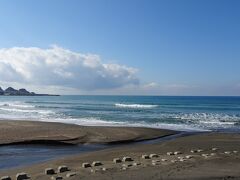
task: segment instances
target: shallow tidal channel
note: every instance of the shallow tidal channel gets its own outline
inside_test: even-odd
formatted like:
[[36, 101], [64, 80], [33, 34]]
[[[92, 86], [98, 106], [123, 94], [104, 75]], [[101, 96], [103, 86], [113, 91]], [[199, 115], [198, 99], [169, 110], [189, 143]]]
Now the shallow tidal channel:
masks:
[[118, 144], [107, 145], [97, 144], [91, 145], [93, 144], [83, 145], [43, 145], [39, 144], [17, 145], [12, 145], [0, 146], [0, 170], [3, 170], [17, 167], [30, 165], [55, 159], [70, 155], [78, 154], [100, 150], [110, 148], [135, 144], [151, 144], [158, 143], [184, 136], [191, 135], [192, 133], [181, 132], [176, 134], [151, 140], [147, 140], [138, 142], [134, 142]]

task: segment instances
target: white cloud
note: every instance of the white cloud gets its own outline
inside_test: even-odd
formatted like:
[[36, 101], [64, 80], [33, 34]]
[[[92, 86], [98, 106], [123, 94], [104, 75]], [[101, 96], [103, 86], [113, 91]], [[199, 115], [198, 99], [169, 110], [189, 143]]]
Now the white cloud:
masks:
[[88, 54], [82, 54], [75, 52], [57, 46], [53, 46], [50, 48], [44, 49], [33, 47], [26, 48], [24, 47], [17, 47], [0, 49], [0, 81], [35, 85], [54, 86], [59, 86], [87, 90], [120, 88], [129, 85], [139, 85], [139, 80], [136, 76], [137, 69], [117, 64], [108, 64], [103, 62], [98, 55]]
[[145, 88], [154, 88], [159, 86], [158, 83], [154, 82], [149, 83], [142, 86]]

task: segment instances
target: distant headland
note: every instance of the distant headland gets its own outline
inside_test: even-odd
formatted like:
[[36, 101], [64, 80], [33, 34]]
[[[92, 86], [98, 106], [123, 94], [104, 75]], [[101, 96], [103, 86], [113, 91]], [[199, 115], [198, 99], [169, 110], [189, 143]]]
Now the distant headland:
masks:
[[0, 96], [58, 96], [60, 95], [48, 94], [38, 94], [34, 92], [30, 92], [23, 88], [22, 88], [18, 90], [11, 87], [8, 87], [8, 88], [4, 90], [0, 87]]

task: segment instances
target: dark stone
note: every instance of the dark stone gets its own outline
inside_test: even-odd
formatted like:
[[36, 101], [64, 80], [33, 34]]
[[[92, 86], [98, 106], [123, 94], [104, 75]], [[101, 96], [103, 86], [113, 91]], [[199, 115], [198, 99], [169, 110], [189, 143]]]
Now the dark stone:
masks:
[[29, 179], [29, 176], [25, 173], [18, 173], [16, 176], [16, 180], [24, 180]]
[[54, 169], [50, 168], [46, 168], [48, 169], [45, 169], [45, 174], [47, 175], [51, 175], [55, 174], [55, 173]]
[[66, 166], [59, 166], [58, 169], [59, 174], [60, 173], [64, 172], [69, 171], [68, 167]]
[[5, 176], [1, 177], [1, 180], [10, 180], [12, 179], [8, 176]]

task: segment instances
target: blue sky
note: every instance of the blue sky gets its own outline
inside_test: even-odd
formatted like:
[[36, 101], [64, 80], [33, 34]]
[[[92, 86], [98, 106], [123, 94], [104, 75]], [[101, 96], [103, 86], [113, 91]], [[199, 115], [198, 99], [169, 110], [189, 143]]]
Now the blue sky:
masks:
[[[15, 0], [1, 0], [0, 5], [0, 50], [0, 62], [3, 61], [0, 65], [0, 74], [6, 72], [2, 69], [9, 69], [8, 73], [12, 78], [0, 78], [4, 87], [10, 84], [17, 86], [27, 85], [38, 92], [40, 86], [46, 86], [48, 91], [59, 92], [65, 94], [83, 94], [87, 93], [94, 94], [135, 94], [158, 95], [240, 95], [240, 0], [203, 0], [199, 1], [189, 0], [120, 0], [47, 0], [35, 1], [25, 0], [21, 1]], [[72, 53], [79, 53], [83, 55], [96, 54], [95, 64], [99, 61], [98, 66], [85, 67], [82, 62], [89, 62], [91, 58], [85, 56], [77, 60], [70, 60], [69, 64], [79, 61], [77, 65], [65, 67], [57, 65], [38, 68], [32, 64], [31, 58], [46, 62], [37, 53], [41, 54], [49, 50], [53, 50], [43, 58], [49, 59], [48, 57], [61, 51], [57, 56], [72, 56]], [[48, 74], [49, 82], [44, 84], [33, 72], [44, 73], [44, 68], [55, 73]], [[118, 64], [118, 68], [114, 68], [103, 64]], [[64, 79], [56, 76], [60, 72], [65, 74]], [[81, 77], [81, 82], [85, 81], [89, 83], [81, 83], [77, 81], [77, 77]], [[32, 47], [37, 47], [38, 51], [33, 54]], [[100, 68], [100, 74], [93, 74]], [[23, 80], [20, 80], [14, 76], [21, 76]], [[72, 82], [65, 86], [67, 80]], [[88, 75], [94, 78], [84, 78]], [[28, 56], [25, 60], [23, 54]], [[13, 61], [12, 56], [18, 60]], [[16, 47], [22, 47], [16, 51]], [[71, 51], [70, 55], [65, 51]]]

